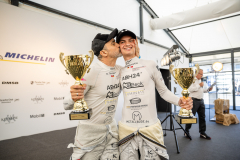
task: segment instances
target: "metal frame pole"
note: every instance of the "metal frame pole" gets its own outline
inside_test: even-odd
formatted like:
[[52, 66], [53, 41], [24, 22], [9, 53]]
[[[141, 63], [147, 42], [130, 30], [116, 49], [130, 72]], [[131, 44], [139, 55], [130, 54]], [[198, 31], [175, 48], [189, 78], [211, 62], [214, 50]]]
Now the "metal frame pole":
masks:
[[143, 44], [144, 42], [144, 37], [143, 22], [143, 4], [142, 0], [140, 2], [139, 11], [140, 25], [140, 36], [141, 40], [140, 38], [140, 43]]
[[233, 102], [233, 110], [236, 110], [236, 104], [235, 101], [236, 103], [235, 98], [236, 98], [235, 95], [235, 75], [234, 60], [234, 50], [232, 50], [231, 53], [231, 59], [232, 73], [232, 88]]

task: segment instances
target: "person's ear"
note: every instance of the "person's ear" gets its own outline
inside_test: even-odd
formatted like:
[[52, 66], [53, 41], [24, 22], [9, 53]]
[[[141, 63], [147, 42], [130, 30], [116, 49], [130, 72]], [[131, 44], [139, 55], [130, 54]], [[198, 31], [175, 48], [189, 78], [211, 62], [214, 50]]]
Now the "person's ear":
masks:
[[103, 57], [107, 57], [108, 53], [106, 50], [101, 50], [100, 53]]

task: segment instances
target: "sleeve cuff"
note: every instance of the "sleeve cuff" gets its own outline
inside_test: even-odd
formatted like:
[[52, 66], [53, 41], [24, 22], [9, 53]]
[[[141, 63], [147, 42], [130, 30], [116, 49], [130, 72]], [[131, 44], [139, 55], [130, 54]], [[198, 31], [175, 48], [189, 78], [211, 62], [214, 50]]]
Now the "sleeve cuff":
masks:
[[72, 109], [74, 104], [74, 101], [72, 99], [70, 93], [69, 95], [64, 97], [63, 106], [64, 104], [64, 109], [67, 110]]
[[179, 106], [179, 103], [180, 97], [178, 97], [175, 105], [178, 106]]

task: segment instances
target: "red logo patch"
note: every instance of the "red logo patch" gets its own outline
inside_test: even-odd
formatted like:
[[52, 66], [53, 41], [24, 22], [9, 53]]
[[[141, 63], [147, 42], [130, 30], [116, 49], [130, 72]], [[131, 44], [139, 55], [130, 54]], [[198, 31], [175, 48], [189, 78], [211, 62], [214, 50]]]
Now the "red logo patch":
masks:
[[114, 75], [111, 75], [111, 77], [114, 77]]

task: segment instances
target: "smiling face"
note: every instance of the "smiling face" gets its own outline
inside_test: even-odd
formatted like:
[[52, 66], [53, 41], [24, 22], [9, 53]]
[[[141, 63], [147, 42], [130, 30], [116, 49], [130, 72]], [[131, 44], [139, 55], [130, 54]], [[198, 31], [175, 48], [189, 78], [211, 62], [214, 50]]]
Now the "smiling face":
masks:
[[133, 57], [131, 58], [135, 57], [135, 39], [130, 36], [126, 35], [127, 36], [123, 36], [120, 40], [119, 43], [121, 52], [124, 58], [127, 57]]

